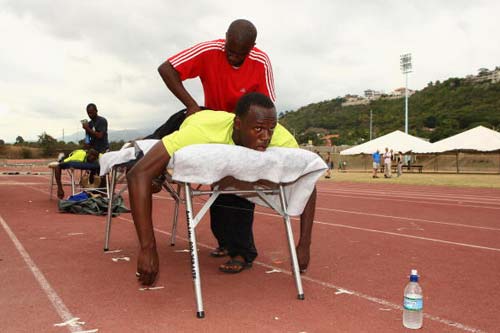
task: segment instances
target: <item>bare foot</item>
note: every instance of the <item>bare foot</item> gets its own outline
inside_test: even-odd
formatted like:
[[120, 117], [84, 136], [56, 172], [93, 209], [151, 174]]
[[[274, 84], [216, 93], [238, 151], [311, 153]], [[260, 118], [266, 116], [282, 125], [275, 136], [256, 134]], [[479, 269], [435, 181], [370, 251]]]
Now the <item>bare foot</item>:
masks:
[[64, 192], [62, 188], [60, 189], [58, 189], [57, 192], [57, 196], [59, 199], [63, 199], [64, 197]]

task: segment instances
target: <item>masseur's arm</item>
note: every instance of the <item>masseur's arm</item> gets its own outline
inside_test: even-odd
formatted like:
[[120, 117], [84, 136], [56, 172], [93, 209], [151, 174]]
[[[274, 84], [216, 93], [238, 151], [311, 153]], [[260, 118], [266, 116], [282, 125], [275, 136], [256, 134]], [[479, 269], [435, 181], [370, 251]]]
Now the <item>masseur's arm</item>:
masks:
[[159, 262], [153, 228], [152, 217], [152, 192], [151, 187], [153, 178], [163, 173], [169, 161], [170, 157], [162, 142], [160, 141], [152, 147], [150, 151], [140, 160], [134, 166], [127, 174], [130, 202], [133, 219], [140, 244], [140, 250], [137, 263], [137, 271], [140, 275], [138, 277], [139, 281], [144, 285], [153, 285], [159, 270]]
[[301, 272], [305, 272], [308, 266], [310, 258], [310, 253], [311, 237], [314, 218], [315, 213], [316, 199], [317, 193], [315, 187], [308, 201], [300, 218], [301, 223], [300, 226], [300, 237], [299, 242], [296, 249], [299, 265]]
[[161, 77], [171, 92], [186, 106], [187, 110], [187, 116], [199, 111], [200, 109], [198, 104], [185, 88], [179, 76], [179, 74], [173, 67], [168, 60], [159, 66], [158, 71]]
[[86, 132], [88, 134], [93, 137], [100, 139], [104, 138], [105, 132], [100, 131], [96, 130], [98, 129], [94, 130], [90, 127], [88, 123], [84, 123], [83, 122], [82, 127]]

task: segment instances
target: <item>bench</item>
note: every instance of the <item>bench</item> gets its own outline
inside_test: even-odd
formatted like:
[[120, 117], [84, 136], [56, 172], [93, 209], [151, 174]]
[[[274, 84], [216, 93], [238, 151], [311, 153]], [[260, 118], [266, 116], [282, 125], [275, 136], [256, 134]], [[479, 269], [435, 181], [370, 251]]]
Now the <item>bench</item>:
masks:
[[[411, 165], [403, 164], [402, 167], [403, 170], [414, 172], [412, 171], [416, 170], [420, 173], [422, 173], [423, 169], [423, 165], [409, 164]], [[397, 170], [397, 164], [392, 164], [391, 166], [392, 172], [396, 172]], [[380, 172], [384, 172], [385, 167], [386, 166], [382, 165], [380, 167]]]
[[403, 169], [407, 169], [405, 170], [413, 172], [413, 170], [418, 170], [419, 173], [422, 173], [423, 169], [423, 165], [403, 165]]

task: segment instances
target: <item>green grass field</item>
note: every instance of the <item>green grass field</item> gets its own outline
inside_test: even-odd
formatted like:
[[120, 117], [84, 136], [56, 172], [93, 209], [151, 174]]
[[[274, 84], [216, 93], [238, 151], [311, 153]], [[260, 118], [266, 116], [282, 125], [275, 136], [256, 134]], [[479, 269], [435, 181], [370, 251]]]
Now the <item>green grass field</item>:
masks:
[[378, 174], [380, 178], [373, 179], [371, 173], [351, 172], [332, 172], [332, 179], [321, 179], [327, 181], [340, 182], [344, 181], [370, 183], [389, 184], [422, 185], [436, 185], [462, 187], [471, 187], [500, 188], [500, 175], [484, 174], [486, 175], [476, 174], [445, 174], [407, 173], [398, 178], [397, 176], [393, 175], [393, 178], [385, 179], [383, 175]]

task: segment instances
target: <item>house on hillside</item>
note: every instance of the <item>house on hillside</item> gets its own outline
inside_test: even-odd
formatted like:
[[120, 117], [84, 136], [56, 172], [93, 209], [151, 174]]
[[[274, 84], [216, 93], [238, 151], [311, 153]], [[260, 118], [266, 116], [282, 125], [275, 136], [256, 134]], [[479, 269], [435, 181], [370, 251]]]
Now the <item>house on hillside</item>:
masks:
[[376, 100], [380, 98], [381, 98], [384, 93], [382, 91], [378, 91], [370, 89], [364, 91], [365, 98], [366, 98], [369, 100]]
[[500, 67], [497, 66], [494, 70], [490, 70], [486, 68], [480, 68], [478, 71], [478, 75], [474, 76], [475, 75], [470, 75], [466, 77], [466, 79], [474, 83], [487, 82], [495, 83], [500, 82]]
[[[392, 97], [398, 98], [405, 97], [405, 89], [406, 88], [402, 87], [394, 90], [391, 94]], [[408, 96], [410, 96], [414, 94], [415, 92], [414, 90], [408, 89]]]
[[369, 104], [370, 101], [367, 99], [361, 96], [356, 95], [352, 95], [348, 94], [349, 95], [345, 95], [343, 99], [342, 106], [361, 105], [365, 104]]

